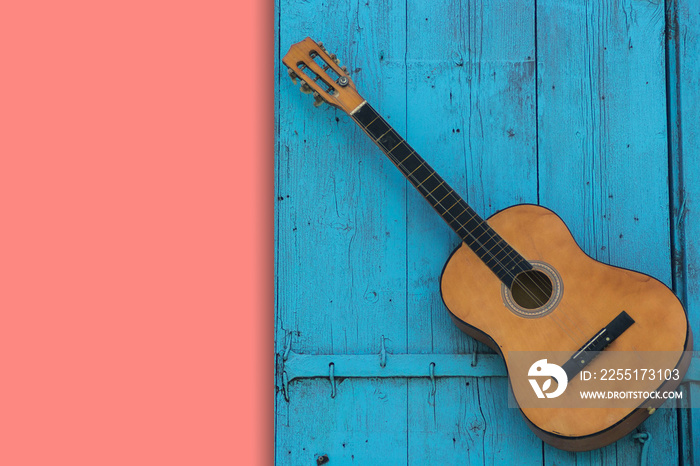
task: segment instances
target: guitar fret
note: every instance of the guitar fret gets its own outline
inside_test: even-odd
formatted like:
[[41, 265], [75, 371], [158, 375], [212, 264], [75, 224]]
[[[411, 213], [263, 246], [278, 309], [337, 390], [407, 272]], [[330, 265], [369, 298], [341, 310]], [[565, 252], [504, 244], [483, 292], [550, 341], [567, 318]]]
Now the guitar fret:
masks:
[[[485, 248], [489, 241], [496, 240], [493, 240], [497, 237], [495, 235], [491, 235], [483, 241], [480, 241], [480, 242], [484, 248]], [[490, 233], [489, 229], [484, 229], [484, 230], [479, 236], [474, 239], [478, 242], [484, 234]], [[495, 246], [495, 245], [491, 247], [491, 248]]]
[[497, 241], [495, 241], [495, 244], [485, 252], [491, 254], [492, 258], [484, 262], [487, 262], [491, 260], [496, 259], [496, 263], [497, 263], [506, 270], [508, 269], [504, 266], [503, 259], [499, 258], [498, 255], [499, 253], [504, 251], [501, 247], [501, 250], [497, 252], [492, 252], [500, 243]]
[[407, 176], [409, 176], [409, 177], [417, 170], [425, 164], [425, 162], [423, 162]]
[[432, 193], [445, 183], [444, 179], [438, 186], [428, 193], [427, 192], [426, 196], [432, 195]]
[[456, 232], [460, 232], [458, 231], [466, 227], [469, 221], [470, 221], [476, 217], [476, 214], [474, 214], [468, 219], [467, 219], [465, 223], [460, 226], [461, 227], [454, 231]]
[[[481, 257], [487, 248], [472, 235], [471, 241], [471, 245], [475, 245], [473, 248], [475, 253]], [[484, 251], [479, 251], [480, 249], [484, 249]]]
[[489, 231], [485, 229], [484, 230], [479, 236], [479, 237], [476, 238], [476, 240], [480, 240], [478, 239], [480, 238]]
[[[454, 231], [458, 233], [461, 229], [466, 227], [471, 221], [477, 217], [476, 213], [474, 213], [468, 206], [459, 214], [451, 221], [456, 221], [460, 224], [459, 228]], [[470, 217], [463, 221], [459, 218], [466, 213], [470, 215]], [[472, 227], [472, 229], [474, 228], [476, 227]], [[469, 230], [469, 228], [466, 229]], [[478, 220], [477, 223], [478, 225]]]
[[[425, 178], [421, 184], [417, 188], [421, 195], [422, 195], [432, 206], [436, 198], [430, 194], [437, 189], [445, 183], [442, 179], [436, 172], [432, 171], [430, 175]], [[430, 167], [425, 168], [430, 170]]]
[[[495, 243], [491, 248], [489, 248], [487, 252], [492, 255], [492, 259], [488, 259], [490, 260], [496, 259], [498, 263], [502, 265], [502, 261], [498, 256], [498, 252], [493, 252], [496, 247], [499, 246], [499, 242], [495, 240], [494, 244]], [[504, 250], [502, 248], [499, 252]]]
[[400, 145], [401, 145], [403, 141], [400, 141], [397, 145], [392, 148], [388, 153], [390, 153]]
[[[470, 231], [469, 232], [470, 238], [472, 242], [472, 244], [476, 243], [478, 244], [478, 248], [476, 249], [483, 247], [483, 245], [479, 240], [479, 238], [489, 230], [486, 228], [481, 224], [479, 224], [477, 228]], [[479, 232], [477, 231], [479, 227], [483, 229], [481, 233], [477, 238], [476, 234]]]
[[411, 153], [405, 158], [400, 162], [399, 161], [399, 165], [402, 165], [403, 163], [404, 162], [415, 153], [415, 151], [411, 151]]
[[435, 175], [435, 173], [434, 171], [431, 175], [418, 185], [415, 187], [418, 188], [424, 184], [429, 179], [434, 175]]
[[[506, 244], [507, 250], [506, 258], [508, 259], [509, 263], [512, 263], [516, 265], [523, 260], [519, 255], [513, 248]], [[512, 258], [511, 254], [513, 254]]]
[[[363, 127], [377, 144], [380, 138], [387, 133], [392, 129], [381, 117], [377, 117], [369, 124]], [[363, 106], [367, 108], [367, 105]]]
[[379, 140], [387, 134], [392, 131], [392, 128], [390, 128], [390, 129], [377, 138], [377, 142], [379, 142]]
[[[498, 265], [502, 268], [503, 266], [499, 259], [498, 260], [498, 256], [494, 254], [489, 251], [488, 253], [490, 256], [489, 258], [483, 259], [485, 264], [490, 267]], [[492, 264], [492, 261], [496, 261], [494, 262]]]
[[444, 212], [445, 214], [449, 212], [453, 207], [459, 203], [460, 203], [460, 200], [459, 200], [454, 203], [456, 204], [454, 204]]
[[490, 252], [491, 248], [487, 248], [488, 240], [484, 243], [479, 243], [478, 247], [476, 247], [475, 252], [483, 260]]
[[[510, 257], [511, 254], [515, 253], [515, 250], [513, 249], [506, 243], [506, 246], [502, 248], [503, 252], [504, 250], [506, 254], [505, 255], [504, 260], [507, 259], [510, 261], [511, 261], [514, 259], [516, 259], [516, 257]], [[503, 241], [502, 238], [501, 241]]]
[[446, 197], [453, 193], [453, 192], [452, 188], [442, 199], [435, 204], [440, 204]]
[[504, 268], [507, 268], [504, 262], [510, 253], [509, 248], [507, 248], [507, 243], [505, 248], [502, 244], [504, 240], [500, 239], [498, 244], [501, 245], [501, 249], [496, 253], [496, 257], [498, 257], [499, 261]]

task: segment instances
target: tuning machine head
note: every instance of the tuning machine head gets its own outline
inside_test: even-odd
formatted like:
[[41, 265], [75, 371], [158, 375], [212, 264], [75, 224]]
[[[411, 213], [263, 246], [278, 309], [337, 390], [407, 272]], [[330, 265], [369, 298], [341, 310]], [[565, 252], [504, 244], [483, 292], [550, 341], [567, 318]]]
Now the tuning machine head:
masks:
[[313, 41], [310, 37], [290, 46], [289, 52], [283, 58], [283, 63], [287, 66], [289, 75], [295, 84], [300, 83], [300, 92], [314, 94], [314, 106], [319, 106], [323, 103], [327, 103], [331, 106], [342, 110], [349, 114], [363, 103], [364, 99], [359, 95], [348, 73], [348, 67], [340, 65], [340, 61], [335, 53], [330, 53], [322, 43]]
[[315, 92], [313, 90], [306, 81], [302, 80], [301, 81], [300, 91], [306, 94], [311, 94], [309, 93]]

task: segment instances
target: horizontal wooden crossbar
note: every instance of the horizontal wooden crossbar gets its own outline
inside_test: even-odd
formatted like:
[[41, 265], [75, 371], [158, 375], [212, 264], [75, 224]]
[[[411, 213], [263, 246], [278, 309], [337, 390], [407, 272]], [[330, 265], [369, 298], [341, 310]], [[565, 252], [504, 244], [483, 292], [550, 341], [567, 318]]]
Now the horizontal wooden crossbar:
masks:
[[[288, 381], [305, 378], [329, 377], [330, 365], [333, 364], [334, 377], [339, 378], [349, 377], [360, 378], [417, 377], [430, 377], [433, 363], [432, 376], [437, 377], [506, 377], [507, 373], [503, 359], [495, 354], [427, 354], [386, 354], [384, 361], [379, 354], [361, 355], [309, 355], [299, 354], [289, 351], [283, 367]], [[690, 367], [683, 382], [700, 382], [700, 356], [696, 355], [691, 360]]]

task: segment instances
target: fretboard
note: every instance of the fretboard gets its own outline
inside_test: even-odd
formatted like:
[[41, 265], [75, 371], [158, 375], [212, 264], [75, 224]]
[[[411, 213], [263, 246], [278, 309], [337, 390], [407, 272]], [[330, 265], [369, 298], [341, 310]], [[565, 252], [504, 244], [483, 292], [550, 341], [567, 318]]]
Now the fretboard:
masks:
[[522, 271], [533, 269], [531, 265], [503, 239], [441, 178], [371, 106], [366, 102], [351, 115], [354, 120], [372, 139], [443, 219], [506, 286], [510, 287], [516, 275]]

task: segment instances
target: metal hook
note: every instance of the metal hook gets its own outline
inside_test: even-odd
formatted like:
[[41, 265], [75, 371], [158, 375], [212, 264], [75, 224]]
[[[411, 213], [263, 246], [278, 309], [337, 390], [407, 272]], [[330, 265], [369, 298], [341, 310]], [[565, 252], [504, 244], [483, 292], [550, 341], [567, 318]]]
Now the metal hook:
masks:
[[282, 362], [280, 366], [282, 387], [281, 388], [285, 401], [290, 402], [288, 383], [289, 385], [288, 375], [285, 369], [285, 363], [288, 359], [291, 348], [292, 332], [290, 331], [285, 334], [285, 342], [282, 355]]
[[384, 335], [381, 336], [380, 345], [380, 367], [384, 368], [386, 365], [386, 356], [385, 339]]
[[476, 367], [477, 363], [478, 363], [477, 358], [478, 354], [475, 350], [472, 354], [472, 360], [471, 365], [472, 367]]
[[292, 333], [288, 332], [285, 338], [285, 343], [283, 357], [283, 361], [287, 361], [291, 349], [291, 345]]
[[429, 368], [430, 377], [431, 381], [431, 385], [430, 396], [434, 396], [436, 391], [435, 372], [434, 374], [435, 367], [435, 363], [431, 361]]
[[331, 362], [329, 365], [329, 375], [331, 386], [331, 398], [335, 398], [336, 394], [336, 385], [334, 375], [334, 363]]
[[686, 198], [684, 196], [684, 198], [678, 213], [678, 217], [676, 223], [676, 228], [678, 228], [683, 218], [685, 211], [686, 202]]
[[646, 466], [647, 462], [647, 452], [649, 444], [651, 440], [651, 432], [640, 432], [632, 435], [633, 438], [637, 440], [642, 444], [642, 448], [640, 464], [642, 466]]
[[286, 371], [282, 373], [282, 391], [285, 401], [289, 402], [290, 401], [289, 397], [288, 384], [288, 376]]

